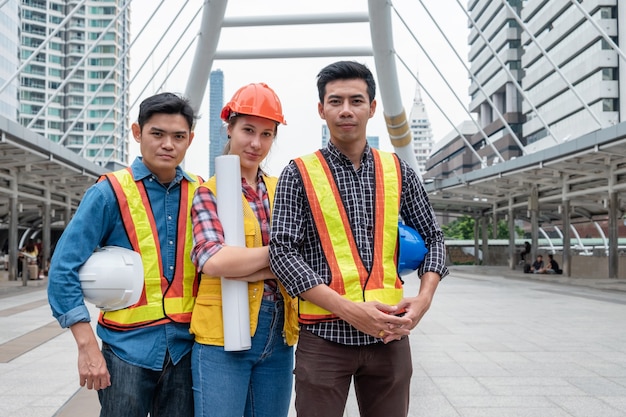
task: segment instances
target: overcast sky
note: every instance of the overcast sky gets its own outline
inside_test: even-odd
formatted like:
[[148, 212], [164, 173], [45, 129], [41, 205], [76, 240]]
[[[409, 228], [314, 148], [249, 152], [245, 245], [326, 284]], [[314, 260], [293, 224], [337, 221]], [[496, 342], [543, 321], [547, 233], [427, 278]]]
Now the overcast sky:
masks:
[[[417, 85], [411, 73], [419, 72], [419, 80], [446, 113], [447, 119], [423, 90], [422, 93], [432, 125], [435, 139], [440, 139], [454, 129], [447, 118], [456, 124], [469, 117], [421, 49], [420, 44], [466, 107], [469, 101], [467, 94], [469, 83], [467, 73], [425, 11], [420, 0], [394, 0], [393, 4], [409, 27], [410, 33], [392, 9], [395, 51], [412, 70], [407, 70], [398, 59], [396, 63], [403, 104], [408, 117]], [[322, 67], [340, 58], [307, 58], [303, 59], [214, 61], [212, 70], [221, 69], [224, 73], [224, 101], [228, 100], [240, 86], [253, 82], [264, 82], [271, 86], [280, 97], [288, 125], [279, 127], [278, 137], [264, 167], [273, 175], [278, 175], [287, 162], [294, 157], [316, 150], [320, 147], [322, 121], [317, 113], [316, 75]], [[136, 77], [131, 85], [131, 104], [159, 91], [185, 92], [196, 44], [189, 46], [200, 27], [199, 15], [194, 21], [193, 16], [201, 7], [202, 1], [163, 0], [163, 4], [142, 34], [137, 36], [159, 3], [153, 0], [132, 0], [132, 36], [138, 38], [131, 50], [131, 78]], [[334, 46], [371, 46], [369, 26], [363, 23], [356, 24], [291, 26], [256, 28], [222, 28], [218, 50], [249, 49]], [[367, 10], [367, 0], [318, 0], [305, 2], [289, 0], [230, 0], [226, 12], [226, 17], [279, 14], [329, 13]], [[460, 56], [466, 61], [468, 26], [462, 7], [466, 1], [448, 0], [423, 0], [439, 26], [443, 29]], [[186, 170], [208, 176], [208, 84], [196, 129], [196, 136], [185, 161]], [[380, 148], [392, 151], [384, 123], [382, 103], [378, 94], [378, 111], [368, 126], [368, 134], [380, 136]], [[376, 74], [373, 57], [348, 57], [366, 64]], [[153, 52], [154, 47], [173, 20], [172, 28]], [[130, 111], [131, 122], [136, 120], [138, 108], [136, 104]], [[131, 153], [133, 157], [139, 151], [131, 139]], [[175, 22], [173, 17], [182, 9], [181, 17]], [[180, 43], [173, 47], [180, 36]], [[172, 76], [166, 76], [173, 69]], [[187, 27], [187, 33], [181, 37]]]

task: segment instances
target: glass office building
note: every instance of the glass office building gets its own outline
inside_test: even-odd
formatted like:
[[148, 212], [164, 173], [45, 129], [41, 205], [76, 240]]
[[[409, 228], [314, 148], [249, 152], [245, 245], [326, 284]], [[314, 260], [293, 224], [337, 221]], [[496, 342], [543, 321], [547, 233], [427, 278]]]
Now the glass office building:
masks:
[[224, 127], [224, 122], [220, 119], [221, 110], [224, 105], [224, 74], [220, 69], [211, 71], [209, 79], [209, 177], [215, 175], [215, 158], [223, 154], [223, 150], [227, 141], [226, 131]]

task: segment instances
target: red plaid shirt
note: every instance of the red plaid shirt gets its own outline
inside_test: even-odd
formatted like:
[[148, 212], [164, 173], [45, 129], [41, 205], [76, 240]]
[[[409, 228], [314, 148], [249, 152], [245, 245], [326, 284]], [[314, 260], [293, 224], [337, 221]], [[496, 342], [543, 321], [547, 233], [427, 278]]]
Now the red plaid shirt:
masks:
[[[207, 260], [221, 249], [224, 244], [224, 234], [222, 225], [217, 214], [217, 204], [215, 196], [207, 187], [200, 187], [195, 194], [191, 211], [193, 226], [194, 247], [191, 253], [192, 260], [200, 271]], [[244, 178], [241, 179], [242, 185], [242, 192], [247, 200], [259, 223], [262, 236], [262, 242], [264, 246], [268, 245], [271, 215], [268, 195], [261, 171], [258, 171], [256, 189], [249, 185]], [[280, 296], [275, 279], [265, 279], [264, 299], [276, 300]]]

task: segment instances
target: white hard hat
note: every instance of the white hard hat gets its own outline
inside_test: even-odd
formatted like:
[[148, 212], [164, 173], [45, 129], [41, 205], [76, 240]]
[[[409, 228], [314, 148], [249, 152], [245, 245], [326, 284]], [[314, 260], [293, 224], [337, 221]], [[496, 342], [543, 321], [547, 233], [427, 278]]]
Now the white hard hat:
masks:
[[96, 250], [80, 268], [78, 272], [81, 285], [85, 299], [105, 311], [119, 310], [135, 304], [139, 299], [143, 291], [144, 281], [143, 265], [140, 254], [132, 250], [114, 246], [106, 246]]

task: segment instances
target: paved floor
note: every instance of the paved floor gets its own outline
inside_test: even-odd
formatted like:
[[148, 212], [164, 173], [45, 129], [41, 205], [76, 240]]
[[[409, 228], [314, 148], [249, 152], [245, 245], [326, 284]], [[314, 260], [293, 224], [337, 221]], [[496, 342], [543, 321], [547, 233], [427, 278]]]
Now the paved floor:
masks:
[[[411, 337], [414, 367], [410, 417], [603, 417], [626, 416], [626, 280], [570, 279], [560, 276], [533, 276], [497, 267], [454, 267], [451, 275], [442, 282], [431, 309]], [[60, 329], [52, 317], [46, 301], [45, 281], [29, 281], [27, 286], [7, 281], [5, 272], [0, 270], [0, 417], [98, 416], [97, 396], [93, 391], [79, 390], [76, 366], [76, 347], [69, 331]], [[346, 417], [359, 416], [353, 395], [345, 412]], [[407, 293], [418, 291], [415, 280], [407, 279]]]

